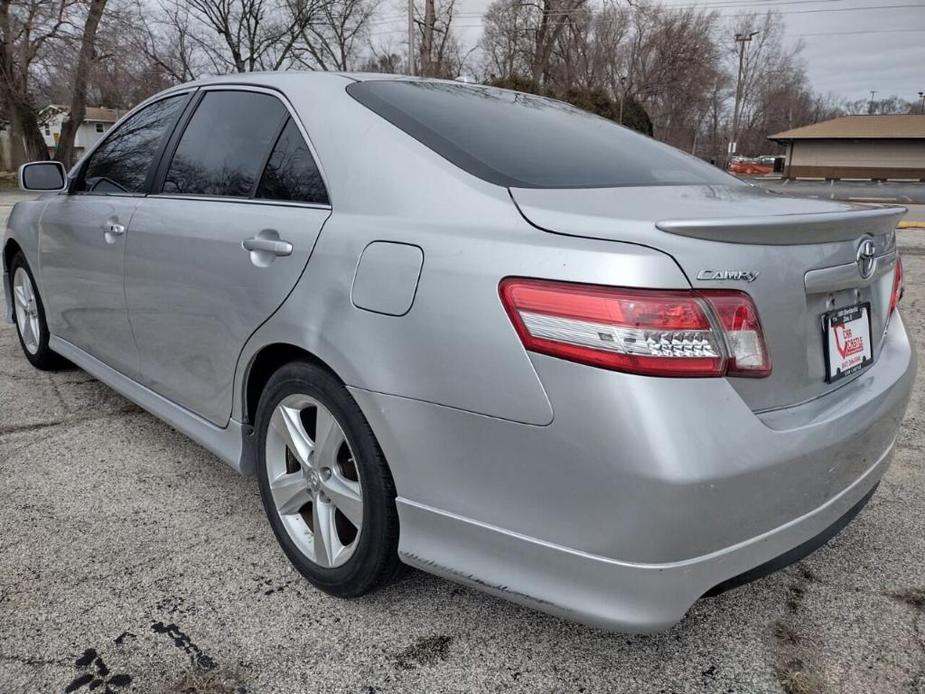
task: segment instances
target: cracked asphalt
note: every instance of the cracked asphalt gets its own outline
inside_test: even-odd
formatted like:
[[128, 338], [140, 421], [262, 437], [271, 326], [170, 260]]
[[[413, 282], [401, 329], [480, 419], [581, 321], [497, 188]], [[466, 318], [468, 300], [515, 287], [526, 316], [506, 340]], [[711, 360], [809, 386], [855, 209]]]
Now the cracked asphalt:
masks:
[[[241, 477], [201, 448], [77, 369], [48, 374], [33, 370], [21, 355], [13, 326], [0, 324], [0, 692], [477, 692], [925, 692], [925, 424], [922, 413], [925, 379], [919, 379], [892, 466], [871, 503], [838, 537], [801, 563], [733, 592], [699, 601], [680, 625], [652, 637], [610, 634], [562, 621], [417, 572], [367, 599], [345, 602], [315, 591], [290, 568], [263, 517], [255, 480]], [[901, 310], [921, 353], [925, 355], [925, 231], [900, 231], [908, 286]]]

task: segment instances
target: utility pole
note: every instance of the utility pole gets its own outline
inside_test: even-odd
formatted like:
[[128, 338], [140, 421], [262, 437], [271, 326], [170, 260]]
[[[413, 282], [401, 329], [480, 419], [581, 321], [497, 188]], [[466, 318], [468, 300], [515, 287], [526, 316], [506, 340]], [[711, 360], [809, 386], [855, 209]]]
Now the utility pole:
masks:
[[759, 31], [754, 31], [747, 34], [735, 33], [735, 42], [739, 44], [739, 61], [735, 95], [733, 119], [732, 138], [729, 145], [727, 153], [727, 162], [732, 154], [736, 153], [739, 127], [740, 114], [742, 95], [742, 83], [744, 67], [744, 58], [746, 43], [751, 42], [754, 36], [760, 33]]
[[877, 94], [877, 90], [870, 90], [870, 98], [868, 110], [868, 114], [873, 114], [874, 110], [874, 103], [875, 95]]
[[414, 23], [414, 0], [408, 0], [408, 75], [415, 75], [415, 39], [414, 32], [415, 28]]
[[921, 100], [920, 111], [920, 115], [925, 115], [925, 91], [918, 91], [918, 95]]

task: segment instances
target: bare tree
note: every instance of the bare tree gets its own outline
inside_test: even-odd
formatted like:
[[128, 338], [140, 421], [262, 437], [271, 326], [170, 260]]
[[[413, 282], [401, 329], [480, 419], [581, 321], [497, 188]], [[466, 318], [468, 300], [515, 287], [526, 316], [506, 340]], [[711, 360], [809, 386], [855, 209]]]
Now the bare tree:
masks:
[[382, 73], [408, 73], [406, 61], [407, 53], [403, 56], [401, 49], [396, 49], [390, 39], [390, 35], [386, 34], [380, 41], [375, 43], [371, 39], [368, 44], [366, 56], [359, 65], [360, 71]]
[[[775, 106], [780, 107], [784, 89], [789, 99], [805, 89], [805, 72], [799, 60], [802, 43], [789, 45], [784, 41], [785, 27], [780, 12], [768, 11], [764, 14], [750, 13], [738, 18], [727, 35], [757, 33], [745, 50], [742, 69], [739, 126], [740, 134], [732, 133], [741, 144], [737, 143], [738, 151], [755, 153], [766, 145], [765, 137], [769, 131], [759, 132], [770, 119], [769, 110]], [[730, 63], [738, 56], [731, 41], [726, 55]]]
[[438, 4], [435, 0], [425, 0], [425, 4], [423, 21], [417, 21], [421, 34], [419, 61], [419, 74], [427, 77], [454, 78], [458, 77], [467, 58], [453, 30], [453, 21], [456, 15], [456, 0], [444, 0]]
[[289, 66], [294, 59], [299, 41], [303, 39], [308, 28], [317, 19], [320, 0], [173, 0], [174, 11], [179, 13], [187, 7], [190, 16], [210, 32], [217, 42], [200, 41], [200, 47], [207, 52], [211, 61], [222, 71], [246, 72], [258, 70], [277, 70]]
[[316, 17], [306, 25], [302, 33], [302, 41], [298, 48], [300, 63], [307, 66], [327, 70], [349, 70], [356, 59], [358, 50], [367, 37], [370, 21], [377, 8], [377, 0], [328, 0], [318, 3]]
[[12, 158], [14, 162], [47, 158], [47, 148], [39, 128], [31, 87], [33, 67], [38, 59], [62, 40], [69, 28], [76, 0], [0, 0], [0, 97], [6, 105], [10, 121]]
[[582, 11], [586, 0], [538, 0], [536, 6], [539, 10], [539, 22], [535, 32], [533, 44], [533, 53], [531, 61], [531, 79], [534, 85], [543, 85], [548, 76], [550, 56], [557, 41], [572, 17], [578, 12]]
[[856, 114], [889, 114], [918, 113], [917, 104], [895, 95], [879, 99], [861, 99], [852, 101], [845, 104], [845, 109], [847, 113]]
[[205, 48], [213, 42], [201, 36], [201, 29], [191, 17], [188, 6], [169, 0], [164, 0], [152, 10], [142, 1], [138, 0], [133, 12], [127, 15], [125, 21], [121, 23], [121, 29], [130, 35], [136, 35], [137, 44], [146, 60], [165, 74], [173, 82], [180, 83], [192, 80], [215, 66], [209, 58], [215, 49]]
[[62, 124], [60, 136], [55, 151], [55, 159], [68, 167], [72, 164], [75, 137], [79, 126], [86, 116], [86, 104], [88, 80], [95, 57], [96, 38], [101, 19], [108, 0], [90, 0], [85, 20], [74, 78], [69, 114]]
[[531, 33], [536, 21], [536, 7], [524, 5], [518, 0], [495, 0], [488, 8], [483, 19], [483, 33], [479, 44], [484, 54], [483, 67], [484, 79], [489, 81], [519, 77], [526, 77], [529, 71], [532, 51]]

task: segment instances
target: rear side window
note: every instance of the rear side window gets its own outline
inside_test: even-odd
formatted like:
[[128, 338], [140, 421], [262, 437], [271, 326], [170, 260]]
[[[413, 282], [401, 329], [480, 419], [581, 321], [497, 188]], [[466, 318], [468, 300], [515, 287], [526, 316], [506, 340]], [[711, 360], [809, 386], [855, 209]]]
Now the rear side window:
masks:
[[352, 97], [457, 166], [489, 182], [508, 187], [549, 188], [590, 188], [689, 184], [744, 185], [736, 179], [687, 154], [622, 127], [613, 122], [552, 99], [495, 88], [440, 82], [397, 80], [377, 80], [351, 83], [346, 90]]
[[138, 193], [143, 192], [147, 177], [164, 138], [172, 128], [186, 100], [186, 95], [178, 95], [161, 100], [145, 108], [132, 116], [117, 128], [91, 155], [85, 167], [79, 190], [98, 193]]
[[270, 156], [257, 190], [256, 197], [269, 200], [292, 201], [323, 204], [329, 204], [328, 196], [318, 168], [304, 139], [294, 121], [290, 118], [279, 137]]
[[202, 99], [185, 130], [170, 163], [162, 189], [164, 193], [213, 196], [250, 197], [265, 163], [269, 151], [287, 113], [282, 103], [271, 95], [252, 92], [210, 91]]

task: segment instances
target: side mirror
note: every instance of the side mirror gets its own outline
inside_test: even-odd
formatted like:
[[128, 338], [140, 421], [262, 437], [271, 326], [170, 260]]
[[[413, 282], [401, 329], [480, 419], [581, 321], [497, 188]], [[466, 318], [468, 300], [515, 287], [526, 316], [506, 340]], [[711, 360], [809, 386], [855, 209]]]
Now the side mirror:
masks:
[[67, 181], [66, 170], [62, 163], [55, 161], [41, 161], [23, 164], [19, 169], [18, 174], [19, 185], [22, 190], [34, 192], [48, 192], [61, 191], [67, 189]]

